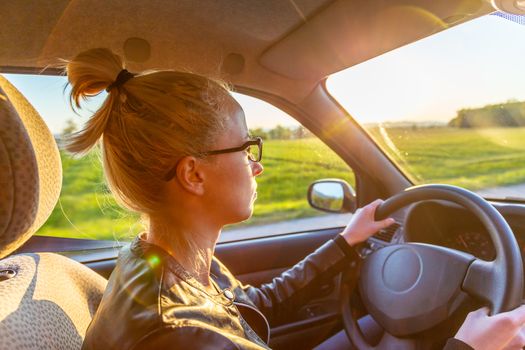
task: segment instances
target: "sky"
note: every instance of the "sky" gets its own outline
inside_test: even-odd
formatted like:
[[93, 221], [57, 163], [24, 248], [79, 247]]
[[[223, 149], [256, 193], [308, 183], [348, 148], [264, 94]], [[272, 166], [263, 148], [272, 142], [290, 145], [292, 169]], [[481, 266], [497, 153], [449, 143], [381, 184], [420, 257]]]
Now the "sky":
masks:
[[[459, 109], [504, 102], [512, 99], [525, 101], [525, 26], [494, 16], [487, 16], [455, 27], [347, 69], [328, 77], [327, 88], [357, 120], [363, 123], [414, 121], [420, 122], [429, 121], [445, 122], [453, 118]], [[83, 124], [89, 116], [102, 103], [105, 93], [92, 99], [77, 116], [69, 106], [67, 94], [64, 90], [67, 78], [10, 74], [5, 75], [28, 99], [44, 118], [53, 133], [59, 133], [63, 130], [66, 120], [71, 119], [78, 125]], [[298, 125], [293, 118], [269, 104], [247, 96], [234, 94], [244, 108], [249, 128], [261, 127], [268, 129], [278, 124], [287, 126]]]
[[525, 100], [525, 26], [494, 15], [490, 15], [457, 26], [380, 56], [335, 74], [328, 79], [327, 87], [356, 120], [365, 123], [392, 121], [447, 121], [455, 117], [457, 110], [464, 108], [481, 107], [488, 104], [501, 103], [511, 99]]
[[[102, 103], [106, 95], [105, 92], [89, 100], [77, 114], [73, 111], [69, 104], [68, 90], [65, 90], [67, 81], [66, 77], [7, 74], [3, 75], [20, 90], [32, 104], [46, 122], [52, 133], [56, 134], [60, 134], [64, 128], [67, 120], [70, 119], [74, 121], [77, 126], [82, 125]], [[246, 115], [247, 123], [249, 128], [255, 128], [260, 127], [264, 129], [270, 129], [278, 125], [290, 127], [295, 127], [299, 125], [297, 121], [287, 114], [270, 104], [249, 96], [238, 94], [233, 95], [241, 105]]]

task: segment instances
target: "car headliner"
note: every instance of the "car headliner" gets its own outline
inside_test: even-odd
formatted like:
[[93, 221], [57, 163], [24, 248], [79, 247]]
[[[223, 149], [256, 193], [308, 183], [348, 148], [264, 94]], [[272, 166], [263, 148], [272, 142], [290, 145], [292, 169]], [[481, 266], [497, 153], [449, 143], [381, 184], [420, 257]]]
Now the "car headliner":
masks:
[[235, 85], [280, 96], [293, 103], [299, 103], [308, 95], [316, 84], [330, 74], [462, 22], [490, 13], [493, 9], [488, 2], [480, 0], [430, 0], [424, 1], [404, 0], [263, 0], [187, 0], [171, 1], [165, 0], [117, 1], [73, 0], [29, 1], [4, 1], [0, 3], [0, 72], [41, 72], [44, 68], [46, 74], [57, 74], [58, 58], [68, 59], [80, 51], [95, 47], [108, 47], [125, 56], [130, 70], [135, 71], [154, 68], [180, 69], [223, 78]]

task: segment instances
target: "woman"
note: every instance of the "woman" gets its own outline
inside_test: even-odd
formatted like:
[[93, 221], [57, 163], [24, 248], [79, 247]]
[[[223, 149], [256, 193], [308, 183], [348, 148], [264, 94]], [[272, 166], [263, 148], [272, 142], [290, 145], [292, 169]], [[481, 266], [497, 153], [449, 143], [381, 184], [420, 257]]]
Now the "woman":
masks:
[[[256, 195], [256, 178], [263, 170], [260, 160], [260, 139], [250, 138], [242, 110], [223, 85], [210, 79], [193, 74], [170, 71], [152, 72], [134, 75], [125, 70], [122, 60], [107, 49], [92, 49], [80, 54], [67, 64], [67, 73], [72, 86], [71, 99], [79, 108], [81, 99], [95, 95], [106, 89], [109, 93], [103, 105], [90, 119], [83, 130], [72, 137], [67, 149], [76, 154], [84, 154], [102, 138], [104, 170], [109, 186], [118, 201], [127, 208], [142, 214], [149, 228], [122, 250], [99, 308], [87, 332], [83, 349], [263, 349], [268, 348], [268, 323], [277, 322], [306, 301], [314, 285], [341, 272], [358, 258], [352, 247], [393, 222], [392, 218], [374, 222], [374, 211], [381, 201], [376, 201], [357, 211], [343, 232], [277, 278], [259, 288], [243, 285], [213, 256], [216, 243], [223, 226], [245, 220], [251, 216]], [[525, 307], [489, 318], [485, 309], [470, 314], [454, 339], [450, 340], [447, 349], [499, 349], [505, 346], [524, 346], [521, 328], [525, 319]]]

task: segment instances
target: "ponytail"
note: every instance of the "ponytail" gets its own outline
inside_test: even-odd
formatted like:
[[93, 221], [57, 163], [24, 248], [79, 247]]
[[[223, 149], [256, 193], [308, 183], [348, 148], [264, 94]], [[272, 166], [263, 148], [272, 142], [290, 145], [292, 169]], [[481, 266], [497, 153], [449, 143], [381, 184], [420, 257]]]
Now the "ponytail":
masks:
[[131, 210], [144, 214], [150, 214], [163, 207], [167, 173], [181, 157], [189, 155], [198, 156], [212, 147], [218, 135], [223, 131], [233, 103], [227, 87], [223, 83], [192, 73], [172, 71], [152, 71], [141, 73], [131, 78], [130, 74], [122, 73], [125, 68], [122, 58], [107, 49], [96, 48], [81, 53], [67, 63], [66, 71], [72, 88], [70, 98], [72, 108], [81, 108], [81, 102], [109, 89], [108, 95], [102, 105], [87, 122], [83, 129], [73, 134], [66, 142], [66, 149], [76, 155], [84, 155], [101, 140], [104, 170], [108, 186], [119, 204]]
[[[119, 73], [125, 68], [122, 59], [107, 49], [102, 48], [98, 48], [82, 52], [67, 64], [66, 70], [69, 82], [72, 87], [70, 95], [70, 103], [73, 109], [81, 108], [81, 102], [99, 94], [109, 87], [115, 80]], [[100, 108], [91, 118], [84, 128], [70, 136], [66, 143], [66, 149], [73, 154], [82, 155], [87, 153], [97, 142], [101, 137], [105, 130], [111, 114], [115, 107], [115, 94], [109, 94], [108, 98]]]

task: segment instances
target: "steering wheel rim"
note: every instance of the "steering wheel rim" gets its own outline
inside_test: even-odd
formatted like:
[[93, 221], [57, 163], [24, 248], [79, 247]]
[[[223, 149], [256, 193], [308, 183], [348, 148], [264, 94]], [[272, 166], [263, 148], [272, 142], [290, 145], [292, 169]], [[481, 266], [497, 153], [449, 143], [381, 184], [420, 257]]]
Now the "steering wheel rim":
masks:
[[[409, 254], [425, 258], [426, 252], [441, 254], [446, 258], [461, 260], [466, 267], [466, 274], [461, 279], [462, 284], [458, 287], [465, 293], [490, 305], [492, 314], [510, 310], [519, 305], [523, 294], [523, 264], [518, 244], [512, 231], [508, 224], [499, 212], [489, 203], [477, 194], [462, 188], [450, 185], [435, 185], [412, 186], [388, 199], [376, 209], [376, 220], [384, 219], [396, 211], [410, 204], [425, 200], [444, 200], [453, 202], [462, 206], [478, 217], [488, 231], [496, 251], [496, 259], [491, 262], [480, 260], [468, 254], [437, 246], [426, 245], [402, 244], [387, 247], [393, 251], [385, 253], [387, 257], [377, 263], [373, 261], [368, 264], [381, 271], [387, 268], [392, 255], [399, 256], [399, 252], [413, 251]], [[389, 318], [380, 312], [377, 317], [383, 321], [379, 323], [393, 329], [392, 333], [386, 331], [378, 345], [374, 346], [368, 344], [358, 328], [356, 320], [352, 316], [350, 301], [351, 288], [345, 287], [342, 294], [342, 314], [345, 331], [351, 342], [359, 349], [381, 349], [392, 348], [415, 349], [416, 345], [414, 338], [409, 336], [397, 336], [399, 332]], [[373, 304], [375, 300], [367, 300], [369, 305], [365, 306], [370, 314], [369, 308], [377, 312], [378, 308]], [[359, 276], [359, 288], [363, 288], [362, 283], [366, 283], [366, 278]], [[369, 259], [374, 260], [375, 251], [364, 262], [365, 266]], [[419, 282], [419, 278], [409, 280], [416, 286]], [[363, 274], [372, 270], [365, 268]], [[489, 287], [482, 287], [489, 281]], [[386, 280], [387, 288], [391, 281]], [[422, 263], [421, 268], [426, 269]]]

